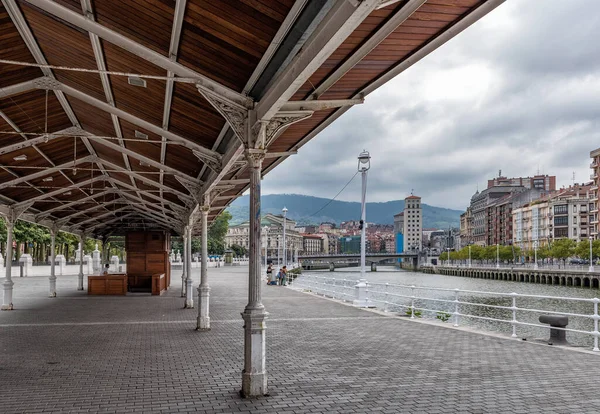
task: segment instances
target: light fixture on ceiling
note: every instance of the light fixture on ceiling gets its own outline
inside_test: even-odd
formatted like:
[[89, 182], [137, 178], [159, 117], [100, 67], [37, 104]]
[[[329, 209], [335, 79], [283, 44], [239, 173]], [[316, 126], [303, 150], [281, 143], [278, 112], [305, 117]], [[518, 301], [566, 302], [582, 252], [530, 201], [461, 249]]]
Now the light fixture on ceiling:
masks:
[[137, 130], [135, 130], [135, 137], [139, 139], [148, 139], [148, 135], [144, 133]]
[[150, 164], [147, 163], [143, 161], [141, 161], [140, 160], [139, 165], [145, 167], [150, 167]]
[[13, 158], [13, 160], [18, 161], [26, 161], [28, 159], [26, 154], [23, 154], [19, 155]]
[[146, 88], [147, 85], [145, 80], [139, 77], [135, 76], [129, 76], [128, 79], [128, 83], [131, 85], [135, 86], [142, 87]]
[[51, 182], [53, 181], [53, 177], [48, 177], [46, 178], [45, 178], [41, 181], [47, 182]]
[[66, 191], [68, 192], [63, 193], [63, 195], [71, 195], [72, 194], [71, 191]]

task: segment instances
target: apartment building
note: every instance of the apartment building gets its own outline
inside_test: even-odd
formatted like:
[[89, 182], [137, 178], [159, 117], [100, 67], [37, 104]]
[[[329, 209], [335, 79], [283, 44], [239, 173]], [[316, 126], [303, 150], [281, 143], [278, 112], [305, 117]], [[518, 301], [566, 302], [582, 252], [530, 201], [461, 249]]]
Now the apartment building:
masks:
[[591, 184], [584, 185], [576, 184], [571, 187], [554, 192], [513, 210], [514, 244], [525, 250], [532, 250], [537, 241], [538, 247], [548, 246], [554, 239], [569, 238], [578, 242], [586, 239], [590, 236], [592, 227], [590, 217], [590, 210], [593, 205], [591, 201]]
[[590, 235], [596, 239], [600, 239], [599, 210], [599, 186], [600, 164], [600, 148], [590, 151], [590, 156], [592, 159], [590, 166], [592, 170], [591, 178], [593, 181], [590, 190], [590, 206], [589, 211]]

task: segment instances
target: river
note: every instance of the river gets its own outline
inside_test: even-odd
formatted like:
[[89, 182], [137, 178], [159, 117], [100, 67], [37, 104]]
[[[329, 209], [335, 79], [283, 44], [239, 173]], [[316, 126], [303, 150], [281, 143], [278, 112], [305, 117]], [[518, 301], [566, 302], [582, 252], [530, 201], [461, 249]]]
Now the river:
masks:
[[[483, 292], [514, 293], [533, 295], [579, 298], [594, 298], [600, 296], [600, 292], [596, 289], [569, 287], [461, 277], [406, 271], [391, 267], [379, 266], [376, 272], [367, 271], [366, 278], [369, 283], [384, 283], [424, 287], [467, 290]], [[517, 297], [517, 307], [547, 311], [554, 311], [593, 315], [593, 304], [584, 302], [549, 299], [527, 298]], [[511, 334], [512, 324], [502, 322], [462, 317], [459, 324], [482, 330]], [[473, 305], [460, 305], [460, 313], [508, 320], [512, 319], [512, 311]], [[511, 297], [499, 297], [489, 294], [474, 294], [460, 293], [460, 301], [500, 306], [512, 306]], [[305, 271], [304, 275], [316, 275], [324, 277], [335, 277], [338, 281], [342, 279], [357, 280], [361, 270], [357, 268], [339, 269], [334, 272], [324, 271]], [[549, 339], [549, 329], [526, 326], [517, 326], [517, 337], [531, 339]], [[417, 300], [414, 306], [448, 312], [454, 312], [454, 304], [430, 300]], [[569, 328], [593, 332], [593, 321], [588, 318], [569, 316]], [[567, 332], [567, 339], [571, 344], [592, 348], [593, 340], [591, 335]], [[417, 295], [428, 298], [454, 300], [454, 292], [433, 291], [429, 290], [423, 291], [417, 290]], [[544, 312], [517, 311], [517, 321], [539, 324], [538, 317]], [[388, 292], [406, 295], [411, 295], [411, 289], [395, 288], [389, 287]], [[388, 310], [405, 315], [406, 309], [399, 306], [388, 306]], [[422, 312], [421, 317], [435, 319], [438, 314], [431, 312]], [[410, 299], [395, 298], [395, 302], [409, 305]], [[370, 297], [374, 299], [385, 300], [385, 296], [369, 293]], [[379, 285], [371, 290], [384, 290]], [[382, 303], [377, 303], [378, 307], [383, 307]]]

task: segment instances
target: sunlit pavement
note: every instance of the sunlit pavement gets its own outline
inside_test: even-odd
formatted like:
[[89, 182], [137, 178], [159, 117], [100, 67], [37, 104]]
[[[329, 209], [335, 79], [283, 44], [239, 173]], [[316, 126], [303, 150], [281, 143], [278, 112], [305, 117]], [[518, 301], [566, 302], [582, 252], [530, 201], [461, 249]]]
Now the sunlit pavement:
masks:
[[[270, 314], [267, 324], [267, 356], [270, 396], [247, 401], [239, 397], [243, 359], [243, 333], [241, 313], [247, 301], [247, 267], [210, 269], [212, 331], [195, 332], [197, 310], [184, 310], [180, 276], [174, 273], [170, 290], [162, 296], [92, 297], [76, 290], [76, 276], [58, 277], [58, 298], [47, 298], [48, 281], [46, 277], [15, 278], [14, 311], [0, 312], [0, 413], [77, 412], [172, 412], [367, 413], [588, 413], [600, 411], [600, 399], [592, 382], [600, 367], [600, 356], [424, 324], [364, 311], [284, 287], [263, 285], [264, 305]], [[198, 281], [198, 269], [194, 271], [195, 286]]]

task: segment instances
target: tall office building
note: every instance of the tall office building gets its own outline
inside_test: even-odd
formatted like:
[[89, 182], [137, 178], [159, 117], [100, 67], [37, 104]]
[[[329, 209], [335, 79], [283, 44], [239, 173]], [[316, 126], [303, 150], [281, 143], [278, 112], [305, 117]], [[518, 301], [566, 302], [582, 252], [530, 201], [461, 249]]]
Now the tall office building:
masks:
[[423, 224], [422, 217], [421, 198], [417, 196], [412, 195], [405, 198], [404, 215], [403, 231], [404, 247], [404, 251], [422, 250], [422, 226]]

